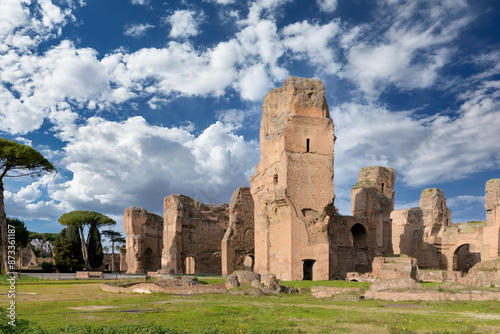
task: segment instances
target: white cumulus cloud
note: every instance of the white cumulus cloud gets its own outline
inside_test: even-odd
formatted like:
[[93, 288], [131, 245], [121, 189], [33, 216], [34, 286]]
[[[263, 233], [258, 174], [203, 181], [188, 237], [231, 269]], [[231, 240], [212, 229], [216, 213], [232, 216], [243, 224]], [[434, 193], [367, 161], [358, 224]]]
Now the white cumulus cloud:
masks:
[[331, 22], [325, 25], [311, 24], [307, 21], [303, 21], [289, 25], [283, 28], [282, 32], [284, 36], [283, 45], [289, 49], [295, 58], [302, 60], [308, 61], [330, 74], [334, 74], [339, 70], [340, 66], [334, 54], [333, 48], [330, 44], [335, 36], [339, 34], [340, 28], [338, 22]]
[[135, 38], [139, 38], [144, 36], [146, 34], [147, 30], [153, 28], [154, 26], [155, 25], [147, 24], [130, 24], [132, 25], [127, 25], [125, 28], [124, 34], [131, 37]]
[[189, 10], [177, 10], [171, 15], [165, 18], [164, 17], [164, 21], [171, 25], [169, 36], [173, 38], [186, 38], [200, 34], [198, 27], [203, 20], [203, 14], [195, 11]]
[[390, 2], [379, 10], [377, 21], [368, 24], [354, 27], [351, 33], [347, 32], [348, 38], [343, 40], [347, 62], [340, 74], [341, 76], [353, 80], [366, 93], [373, 96], [377, 95], [390, 85], [394, 85], [402, 90], [431, 87], [435, 82], [440, 68], [449, 62], [454, 49], [449, 43], [457, 38], [458, 34], [471, 20], [466, 11], [466, 4], [460, 1], [455, 3], [451, 2], [428, 3], [423, 1], [410, 1]]
[[337, 7], [338, 3], [337, 0], [316, 0], [317, 5], [319, 6], [320, 10], [329, 13], [334, 12]]

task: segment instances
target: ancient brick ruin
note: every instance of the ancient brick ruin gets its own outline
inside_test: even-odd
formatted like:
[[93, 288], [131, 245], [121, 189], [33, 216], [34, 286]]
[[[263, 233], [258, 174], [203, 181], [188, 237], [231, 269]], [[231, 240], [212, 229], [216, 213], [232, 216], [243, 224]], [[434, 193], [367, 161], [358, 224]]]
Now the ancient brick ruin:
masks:
[[163, 218], [140, 207], [130, 207], [125, 209], [124, 216], [124, 230], [126, 234], [126, 259], [127, 273], [132, 274], [144, 273], [157, 270], [161, 265], [161, 258], [163, 246]]
[[255, 246], [254, 239], [254, 204], [249, 187], [241, 187], [233, 193], [229, 206], [229, 223], [225, 234], [222, 240], [221, 248], [222, 260], [222, 275], [226, 276], [237, 270], [253, 270], [254, 262], [254, 250]]
[[481, 261], [488, 261], [499, 257], [500, 243], [500, 185], [500, 179], [493, 179], [486, 182], [485, 203], [487, 220], [451, 225], [451, 213], [446, 204], [446, 200], [442, 190], [435, 188], [422, 190], [420, 201], [420, 207], [393, 211], [391, 215], [393, 228], [392, 233], [393, 252], [405, 254], [416, 258], [420, 269], [438, 269], [452, 271], [467, 272], [472, 266]]
[[250, 182], [255, 205], [255, 271], [262, 274], [269, 271], [275, 274], [277, 278], [285, 280], [302, 279], [305, 274], [318, 279], [329, 279], [329, 264], [330, 260], [328, 234], [329, 219], [333, 213], [334, 187], [333, 183], [334, 129], [324, 94], [325, 88], [320, 80], [296, 78], [292, 77], [286, 80], [284, 86], [270, 91], [264, 100], [260, 134], [260, 143], [261, 159]]
[[162, 263], [161, 268], [174, 273], [183, 273], [188, 274], [201, 273], [220, 274], [222, 270], [221, 259], [221, 243], [228, 225], [228, 204], [219, 205], [205, 204], [183, 195], [171, 195], [164, 199], [164, 219]]
[[334, 215], [330, 223], [330, 252], [333, 256], [330, 265], [330, 276], [337, 278], [344, 278], [347, 272], [365, 273], [372, 271], [372, 262], [375, 257], [385, 254], [392, 254], [391, 225], [390, 214], [394, 207], [394, 187], [396, 176], [394, 169], [377, 166], [378, 167], [365, 167], [359, 171], [357, 183], [351, 189], [351, 216]]
[[[394, 211], [396, 172], [392, 168], [376, 166], [361, 169], [351, 192], [351, 216], [340, 215], [334, 205], [334, 126], [325, 97], [325, 87], [320, 80], [289, 77], [282, 87], [271, 90], [264, 99], [260, 133], [261, 159], [250, 179], [251, 188], [243, 187], [235, 191], [229, 204], [205, 204], [183, 195], [170, 195], [164, 199], [164, 217], [159, 216], [140, 208], [126, 208], [124, 216], [124, 224], [127, 235], [126, 260], [129, 274], [160, 270], [177, 274], [230, 274], [236, 270], [253, 270], [260, 274], [271, 272], [280, 280], [310, 279], [315, 280], [345, 278], [351, 271], [372, 276], [372, 262], [378, 256], [401, 253], [416, 258], [420, 268], [465, 271], [479, 261], [498, 258], [500, 246], [500, 179], [488, 181], [486, 187], [486, 221], [451, 225], [451, 214], [442, 191], [438, 189], [427, 189], [422, 192], [419, 207]], [[443, 277], [456, 277], [456, 274], [442, 274]]]

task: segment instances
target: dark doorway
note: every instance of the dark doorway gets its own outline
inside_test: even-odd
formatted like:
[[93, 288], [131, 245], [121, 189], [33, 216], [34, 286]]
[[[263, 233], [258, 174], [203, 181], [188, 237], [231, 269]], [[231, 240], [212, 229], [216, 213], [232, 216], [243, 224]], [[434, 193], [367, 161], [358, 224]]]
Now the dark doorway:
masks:
[[306, 142], [306, 152], [310, 152], [310, 139], [307, 139]]
[[352, 226], [351, 231], [352, 242], [353, 250], [353, 270], [361, 274], [371, 271], [371, 261], [368, 252], [368, 235], [367, 231], [363, 225], [358, 223]]
[[359, 248], [363, 248], [361, 249], [367, 248], [367, 241], [368, 237], [367, 232], [364, 226], [358, 223], [358, 224], [353, 225], [351, 229], [352, 238], [353, 242], [353, 246]]
[[478, 251], [476, 247], [470, 244], [464, 244], [457, 248], [454, 253], [453, 260], [453, 270], [460, 271], [465, 273], [469, 271], [474, 265], [481, 261], [481, 255], [479, 251]]
[[313, 280], [313, 268], [315, 261], [316, 260], [303, 260], [303, 280]]
[[150, 248], [147, 248], [143, 256], [143, 266], [145, 271], [154, 271], [155, 269], [155, 263], [154, 259], [153, 252]]

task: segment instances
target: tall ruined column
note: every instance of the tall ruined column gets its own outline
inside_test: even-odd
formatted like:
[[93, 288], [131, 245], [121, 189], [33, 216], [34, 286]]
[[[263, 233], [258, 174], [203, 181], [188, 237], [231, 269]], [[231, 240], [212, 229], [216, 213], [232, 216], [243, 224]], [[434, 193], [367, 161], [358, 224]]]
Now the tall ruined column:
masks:
[[249, 187], [241, 187], [233, 192], [229, 206], [229, 224], [221, 243], [222, 275], [226, 276], [232, 273], [236, 270], [243, 270], [247, 267], [245, 262], [249, 262], [251, 269], [254, 256], [254, 204]]
[[164, 199], [164, 225], [163, 238], [164, 244], [161, 263], [161, 269], [167, 272], [182, 273], [182, 260], [180, 256], [180, 252], [182, 248], [182, 242], [181, 238], [182, 224], [184, 217], [183, 211], [180, 202], [180, 195], [170, 195]]
[[486, 253], [482, 260], [494, 259], [500, 256], [500, 179], [492, 179], [487, 181], [485, 189], [485, 204], [487, 224], [483, 231], [483, 242]]
[[[358, 175], [358, 181], [351, 191], [351, 208], [352, 216], [358, 218], [363, 218], [364, 222], [358, 220], [356, 224], [350, 229], [354, 240], [366, 234], [366, 241], [360, 244], [353, 241], [355, 257], [353, 261], [355, 265], [356, 271], [371, 271], [371, 264], [375, 256], [379, 256], [392, 253], [392, 221], [390, 217], [391, 213], [394, 209], [394, 200], [395, 194], [394, 189], [396, 178], [396, 173], [394, 169], [389, 167], [374, 166], [361, 169]], [[362, 270], [363, 266], [366, 270]]]
[[124, 230], [126, 234], [126, 253], [127, 273], [132, 274], [145, 273], [149, 271], [155, 271], [161, 268], [161, 258], [163, 246], [163, 218], [140, 207], [127, 207], [124, 212]]
[[281, 280], [307, 279], [320, 280], [329, 278], [329, 270], [328, 213], [332, 212], [334, 194], [333, 175], [334, 143], [334, 126], [329, 114], [324, 84], [316, 79], [290, 77], [285, 81], [284, 86], [270, 91], [264, 99], [260, 133], [261, 159], [250, 181], [255, 208], [254, 218], [255, 226], [255, 271], [262, 274], [270, 270]]

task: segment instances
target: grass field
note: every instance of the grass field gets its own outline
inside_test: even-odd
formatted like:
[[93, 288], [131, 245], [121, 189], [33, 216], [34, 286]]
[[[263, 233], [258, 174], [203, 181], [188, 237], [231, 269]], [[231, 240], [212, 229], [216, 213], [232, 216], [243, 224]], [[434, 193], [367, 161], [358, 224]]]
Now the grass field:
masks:
[[[316, 299], [309, 293], [258, 297], [246, 295], [212, 294], [189, 296], [182, 296], [162, 294], [130, 294], [105, 292], [101, 290], [101, 281], [47, 281], [22, 279], [16, 283], [16, 314], [18, 322], [18, 332], [33, 333], [236, 333], [441, 333], [500, 333], [500, 302], [393, 302], [368, 300], [352, 301], [339, 301], [334, 298]], [[283, 283], [294, 287], [317, 285], [326, 285], [342, 287], [351, 286], [368, 288], [368, 284], [362, 283], [330, 281], [320, 282], [295, 281]], [[0, 309], [5, 313], [9, 300], [6, 294], [8, 286], [5, 280], [0, 282]], [[222, 283], [220, 279], [204, 281], [204, 283]], [[0, 331], [8, 332], [10, 327], [3, 324]]]

